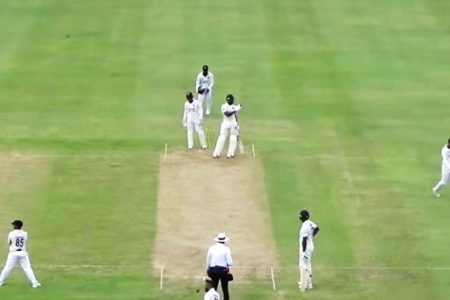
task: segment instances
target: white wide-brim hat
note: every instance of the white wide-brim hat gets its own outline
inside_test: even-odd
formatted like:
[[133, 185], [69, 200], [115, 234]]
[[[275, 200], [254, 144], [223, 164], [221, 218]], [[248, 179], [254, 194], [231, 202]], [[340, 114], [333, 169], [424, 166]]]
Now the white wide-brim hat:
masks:
[[226, 235], [225, 233], [218, 233], [217, 237], [216, 237], [213, 239], [217, 242], [225, 243], [223, 242], [228, 242], [229, 240], [229, 239]]

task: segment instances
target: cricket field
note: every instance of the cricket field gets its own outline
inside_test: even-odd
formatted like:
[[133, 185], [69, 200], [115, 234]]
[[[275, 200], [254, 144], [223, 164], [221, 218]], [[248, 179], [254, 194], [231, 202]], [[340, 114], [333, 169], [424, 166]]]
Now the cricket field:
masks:
[[[351, 300], [450, 299], [450, 187], [443, 189], [441, 198], [433, 198], [430, 190], [440, 177], [440, 150], [450, 136], [450, 2], [446, 0], [208, 0], [0, 0], [0, 242], [0, 265], [7, 258], [6, 236], [12, 220], [21, 218], [30, 236], [29, 249], [33, 267], [43, 288], [32, 289], [18, 268], [0, 289], [0, 299], [126, 299], [203, 299], [201, 275], [206, 249], [217, 231], [213, 223], [220, 218], [223, 230], [228, 233], [236, 265], [235, 281], [231, 283], [231, 298], [244, 300], [333, 299]], [[211, 151], [185, 151], [186, 138], [181, 118], [185, 92], [194, 89], [195, 77], [205, 63], [215, 75], [213, 114], [203, 122], [211, 144], [215, 141], [221, 119], [219, 107], [229, 92], [244, 106], [239, 116], [246, 153], [232, 160], [210, 158]], [[313, 257], [315, 290], [301, 295], [297, 287], [298, 210], [306, 207], [321, 230], [315, 241], [316, 250]], [[174, 266], [165, 270], [162, 290], [160, 284], [160, 262], [166, 260]], [[251, 265], [253, 271], [240, 273], [239, 268]], [[273, 290], [270, 267], [274, 268], [275, 286]], [[219, 197], [225, 205], [215, 211]]]

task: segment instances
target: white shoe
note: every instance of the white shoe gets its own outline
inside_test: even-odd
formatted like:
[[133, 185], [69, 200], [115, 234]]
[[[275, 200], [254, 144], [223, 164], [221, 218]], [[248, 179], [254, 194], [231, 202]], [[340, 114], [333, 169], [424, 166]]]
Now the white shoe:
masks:
[[1, 287], [5, 284], [3, 282], [0, 282], [0, 287]]
[[210, 110], [206, 110], [206, 115], [209, 116], [210, 114]]
[[230, 155], [225, 156], [229, 159], [234, 158], [234, 156]]
[[205, 150], [207, 149], [207, 146], [202, 146], [202, 149]]
[[439, 198], [440, 196], [440, 195], [433, 187], [432, 191], [435, 196]]
[[33, 288], [40, 288], [41, 286], [42, 285], [38, 282], [37, 282], [33, 284], [32, 287]]
[[213, 154], [213, 158], [218, 159], [219, 157], [219, 155], [217, 155]]

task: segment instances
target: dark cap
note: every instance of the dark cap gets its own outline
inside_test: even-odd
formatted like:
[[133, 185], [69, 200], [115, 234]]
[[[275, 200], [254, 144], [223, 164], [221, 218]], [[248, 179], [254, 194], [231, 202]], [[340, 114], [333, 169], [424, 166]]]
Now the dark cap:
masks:
[[11, 224], [17, 227], [21, 228], [23, 226], [23, 222], [20, 220], [14, 220]]
[[226, 100], [234, 100], [234, 96], [231, 94], [229, 94], [226, 96]]
[[186, 99], [192, 99], [193, 98], [193, 94], [191, 92], [187, 92], [186, 95]]
[[208, 66], [207, 65], [203, 65], [202, 70], [204, 71], [208, 71]]

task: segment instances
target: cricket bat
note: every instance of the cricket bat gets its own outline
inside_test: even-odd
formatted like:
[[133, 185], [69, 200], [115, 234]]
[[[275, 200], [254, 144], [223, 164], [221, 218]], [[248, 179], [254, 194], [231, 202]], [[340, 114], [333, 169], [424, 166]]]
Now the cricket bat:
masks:
[[238, 135], [237, 142], [238, 142], [238, 146], [240, 154], [244, 154], [244, 147], [242, 139], [240, 136], [241, 135]]

